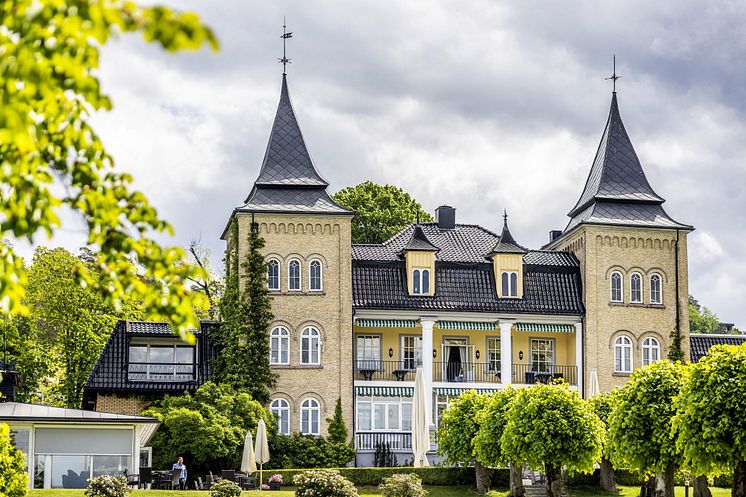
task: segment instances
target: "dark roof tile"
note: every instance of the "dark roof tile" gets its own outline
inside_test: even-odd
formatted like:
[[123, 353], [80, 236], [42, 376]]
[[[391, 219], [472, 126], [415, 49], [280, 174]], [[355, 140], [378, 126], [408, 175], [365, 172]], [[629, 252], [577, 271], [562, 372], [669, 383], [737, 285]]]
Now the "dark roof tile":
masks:
[[707, 355], [708, 351], [714, 346], [719, 345], [740, 345], [746, 342], [746, 335], [719, 335], [697, 334], [690, 334], [690, 357], [692, 362], [697, 362], [702, 358]]

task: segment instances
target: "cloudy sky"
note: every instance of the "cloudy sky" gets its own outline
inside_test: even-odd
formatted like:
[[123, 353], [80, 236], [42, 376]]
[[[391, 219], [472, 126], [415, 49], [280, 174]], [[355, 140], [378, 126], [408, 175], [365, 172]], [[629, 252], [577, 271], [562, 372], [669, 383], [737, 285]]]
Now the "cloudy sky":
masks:
[[[690, 237], [690, 291], [724, 320], [746, 327], [746, 263], [742, 240], [746, 235], [746, 69], [746, 4], [742, 2], [559, 1], [499, 2], [494, 0], [446, 1], [174, 1], [170, 5], [198, 12], [220, 37], [221, 52], [167, 54], [135, 37], [125, 37], [104, 48], [100, 78], [114, 102], [114, 111], [95, 116], [95, 124], [121, 168], [134, 173], [137, 185], [176, 228], [174, 243], [185, 245], [194, 237], [212, 249], [217, 266], [223, 249], [219, 236], [233, 207], [241, 204], [258, 172], [279, 95], [282, 17], [286, 14], [292, 35], [288, 76], [294, 105], [314, 161], [334, 191], [367, 180], [398, 185], [413, 194], [429, 211], [446, 202], [456, 207], [458, 220], [498, 230], [503, 207], [509, 211], [512, 232], [521, 243], [538, 249], [547, 239], [549, 229], [563, 229], [586, 179], [608, 113], [612, 53], [616, 53], [621, 114], [654, 190], [668, 200], [665, 206], [671, 217], [698, 228]], [[53, 242], [76, 246], [74, 225]]]

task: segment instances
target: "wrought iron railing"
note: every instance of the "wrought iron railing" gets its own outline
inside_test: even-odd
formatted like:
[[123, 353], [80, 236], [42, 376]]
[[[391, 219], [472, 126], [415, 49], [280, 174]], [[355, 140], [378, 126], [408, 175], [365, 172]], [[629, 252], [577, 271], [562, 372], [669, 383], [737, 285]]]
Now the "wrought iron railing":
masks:
[[391, 450], [412, 450], [412, 437], [410, 432], [372, 432], [357, 432], [355, 436], [355, 446], [357, 450], [375, 451], [377, 447], [386, 445]]
[[577, 385], [577, 367], [573, 366], [540, 364], [536, 365], [526, 364], [512, 364], [512, 382], [516, 384], [524, 384], [547, 383], [557, 380], [562, 380], [571, 385]]
[[413, 360], [385, 361], [367, 360], [355, 360], [354, 364], [355, 368], [355, 379], [368, 381], [375, 380], [400, 381], [414, 381], [416, 371], [416, 367], [421, 366], [421, 362]]
[[433, 381], [441, 382], [458, 383], [474, 382], [483, 383], [498, 383], [501, 381], [500, 372], [500, 365], [496, 363], [460, 362], [451, 362], [437, 362], [433, 363]]
[[175, 363], [128, 363], [128, 381], [143, 382], [182, 382], [191, 381], [195, 379], [196, 368], [195, 364]]

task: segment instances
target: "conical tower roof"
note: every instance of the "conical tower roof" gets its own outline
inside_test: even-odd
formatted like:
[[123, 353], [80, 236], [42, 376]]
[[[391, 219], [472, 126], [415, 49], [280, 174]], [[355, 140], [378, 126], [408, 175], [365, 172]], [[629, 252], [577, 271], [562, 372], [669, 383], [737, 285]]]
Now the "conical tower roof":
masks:
[[419, 224], [416, 224], [412, 234], [407, 244], [403, 247], [401, 252], [410, 251], [432, 251], [436, 252], [440, 250], [439, 248], [430, 242]]
[[492, 256], [496, 254], [507, 253], [514, 253], [523, 254], [528, 253], [528, 249], [518, 244], [510, 232], [507, 221], [507, 212], [504, 216], [504, 225], [500, 237], [488, 256]]

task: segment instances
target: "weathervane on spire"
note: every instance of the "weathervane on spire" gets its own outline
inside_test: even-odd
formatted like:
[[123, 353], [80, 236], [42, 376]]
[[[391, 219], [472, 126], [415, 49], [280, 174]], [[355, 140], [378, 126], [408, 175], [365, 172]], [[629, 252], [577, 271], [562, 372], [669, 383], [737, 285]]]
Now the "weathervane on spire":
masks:
[[285, 17], [283, 17], [283, 33], [281, 37], [283, 40], [283, 58], [278, 58], [278, 62], [283, 63], [283, 76], [287, 75], [286, 74], [286, 64], [291, 63], [291, 59], [286, 56], [286, 40], [292, 37], [292, 32], [286, 32], [286, 24]]
[[616, 81], [622, 77], [616, 74], [615, 53], [613, 56], [613, 73], [610, 77], [604, 78], [607, 80], [612, 80], [613, 86], [613, 93], [616, 93]]
[[507, 217], [508, 219], [507, 211], [508, 210], [504, 209], [504, 216], [503, 214], [504, 223], [507, 224]]

